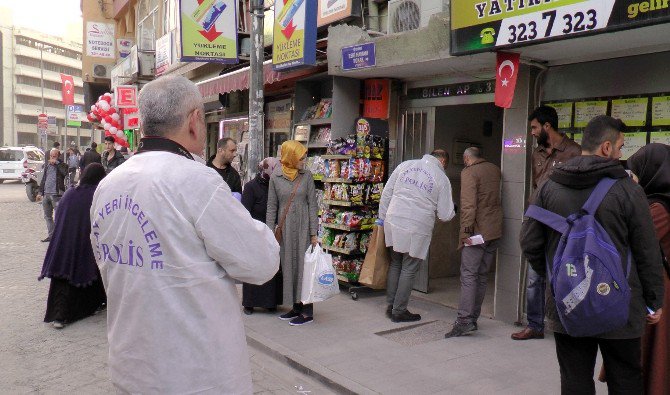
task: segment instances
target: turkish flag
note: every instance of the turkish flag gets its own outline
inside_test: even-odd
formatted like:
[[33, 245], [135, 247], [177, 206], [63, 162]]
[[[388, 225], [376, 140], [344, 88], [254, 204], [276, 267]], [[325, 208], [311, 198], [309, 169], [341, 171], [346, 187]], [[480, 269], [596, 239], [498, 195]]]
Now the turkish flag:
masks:
[[73, 76], [60, 73], [62, 84], [62, 105], [74, 105], [74, 85]]
[[495, 93], [495, 105], [504, 108], [510, 108], [512, 104], [518, 73], [520, 55], [517, 53], [513, 53], [497, 52], [496, 82]]

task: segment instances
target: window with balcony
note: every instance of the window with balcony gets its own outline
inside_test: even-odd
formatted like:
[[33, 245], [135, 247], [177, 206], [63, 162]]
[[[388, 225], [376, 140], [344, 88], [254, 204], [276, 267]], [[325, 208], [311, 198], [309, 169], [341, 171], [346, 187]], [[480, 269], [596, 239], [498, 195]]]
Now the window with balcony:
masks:
[[16, 44], [31, 47], [37, 49], [43, 48], [44, 52], [52, 53], [73, 59], [80, 60], [83, 58], [81, 52], [76, 51], [40, 41], [27, 37], [20, 36], [16, 36]]
[[156, 30], [156, 26], [158, 22], [158, 0], [140, 0], [136, 8], [137, 32], [136, 38], [138, 45], [138, 49], [143, 50], [155, 50]]
[[[26, 76], [17, 76], [16, 79], [17, 84], [27, 85], [29, 86], [41, 88], [41, 81], [39, 78], [35, 78]], [[57, 82], [50, 81], [44, 80], [44, 88], [54, 90], [61, 90], [62, 88], [61, 83]], [[83, 87], [75, 87], [75, 94], [83, 95]]]
[[[44, 60], [44, 70], [67, 74], [70, 75], [81, 75], [81, 70], [76, 68], [55, 64]], [[19, 65], [23, 65], [37, 68], [40, 69], [40, 60], [29, 57], [23, 56], [16, 56], [16, 63]]]

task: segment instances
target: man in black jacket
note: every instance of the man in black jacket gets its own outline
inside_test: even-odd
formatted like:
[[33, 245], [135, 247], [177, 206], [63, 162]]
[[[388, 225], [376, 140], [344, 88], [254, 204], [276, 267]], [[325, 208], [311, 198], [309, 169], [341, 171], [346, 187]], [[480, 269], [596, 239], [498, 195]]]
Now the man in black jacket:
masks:
[[223, 138], [217, 142], [217, 148], [216, 155], [211, 156], [206, 165], [217, 171], [228, 185], [233, 193], [237, 193], [241, 194], [242, 190], [241, 177], [235, 168], [233, 168], [231, 164], [237, 153], [237, 143], [231, 138]]
[[49, 152], [49, 158], [44, 168], [44, 173], [40, 184], [38, 196], [42, 198], [42, 202], [45, 220], [47, 225], [48, 235], [42, 242], [49, 242], [53, 233], [55, 226], [53, 216], [54, 210], [57, 208], [58, 202], [65, 190], [65, 184], [64, 180], [68, 173], [68, 166], [60, 160], [61, 155], [58, 149], [54, 148]]
[[91, 142], [91, 149], [85, 152], [82, 157], [80, 161], [79, 167], [82, 172], [88, 164], [93, 163], [101, 163], [101, 157], [97, 150], [97, 143]]
[[[661, 257], [647, 201], [644, 192], [627, 174], [618, 161], [624, 141], [625, 124], [608, 116], [598, 116], [589, 122], [584, 132], [582, 144], [582, 155], [557, 165], [549, 179], [540, 189], [534, 204], [565, 217], [579, 211], [599, 181], [606, 177], [618, 179], [603, 200], [596, 213], [596, 218], [608, 233], [622, 259], [622, 267], [626, 270], [628, 254], [632, 253], [632, 263], [628, 280], [631, 291], [628, 322], [621, 328], [593, 337], [578, 338], [568, 335], [560, 322], [553, 296], [548, 292], [546, 308], [549, 329], [553, 329], [561, 377], [561, 393], [566, 394], [596, 394], [593, 376], [597, 350], [601, 350], [607, 374], [609, 393], [642, 394], [643, 390], [641, 363], [641, 338], [646, 320], [655, 324], [660, 318], [664, 290], [663, 285]], [[546, 274], [547, 264], [553, 262], [561, 234], [528, 217], [524, 222], [521, 233], [521, 247], [532, 268], [542, 274]], [[650, 315], [647, 311], [647, 306], [656, 313]]]
[[107, 174], [125, 162], [124, 156], [118, 151], [114, 148], [115, 141], [114, 137], [110, 136], [106, 136], [104, 140], [105, 144], [105, 151], [102, 156], [101, 162]]

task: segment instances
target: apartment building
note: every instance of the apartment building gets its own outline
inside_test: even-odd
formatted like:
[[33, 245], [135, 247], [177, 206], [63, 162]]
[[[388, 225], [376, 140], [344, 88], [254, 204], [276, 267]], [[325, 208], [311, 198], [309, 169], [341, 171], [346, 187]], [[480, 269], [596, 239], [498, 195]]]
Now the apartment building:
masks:
[[[81, 75], [82, 59], [82, 44], [28, 29], [10, 26], [0, 27], [2, 38], [2, 96], [2, 133], [0, 133], [0, 143], [10, 145], [27, 145], [50, 146], [53, 141], [58, 141], [65, 145], [89, 145], [91, 137], [90, 125], [84, 122], [81, 127], [66, 126], [66, 107], [62, 104], [61, 73], [74, 76], [75, 104], [83, 106], [84, 101]], [[56, 118], [56, 123], [42, 141], [37, 127], [38, 115], [43, 113]]]

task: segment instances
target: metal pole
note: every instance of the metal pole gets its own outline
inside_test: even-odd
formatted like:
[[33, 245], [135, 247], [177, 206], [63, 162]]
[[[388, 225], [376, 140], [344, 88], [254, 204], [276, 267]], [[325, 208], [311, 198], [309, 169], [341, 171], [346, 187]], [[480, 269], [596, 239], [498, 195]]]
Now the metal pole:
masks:
[[256, 175], [259, 162], [262, 160], [264, 145], [264, 72], [263, 68], [264, 56], [264, 0], [252, 0], [251, 4], [252, 22], [252, 30], [251, 35], [252, 47], [250, 59], [249, 115], [249, 142], [247, 147], [248, 157], [246, 165], [246, 170], [247, 178], [252, 179]]
[[[46, 114], [45, 110], [44, 95], [44, 84], [43, 67], [44, 69], [43, 60], [43, 51], [44, 45], [42, 44], [39, 46], [40, 50], [40, 61], [41, 83], [41, 100], [42, 114]], [[41, 146], [45, 153], [46, 151], [46, 131], [40, 132], [40, 136]]]

